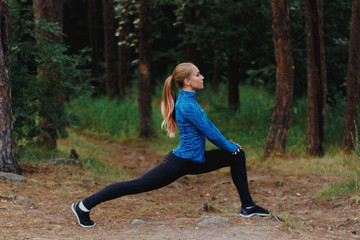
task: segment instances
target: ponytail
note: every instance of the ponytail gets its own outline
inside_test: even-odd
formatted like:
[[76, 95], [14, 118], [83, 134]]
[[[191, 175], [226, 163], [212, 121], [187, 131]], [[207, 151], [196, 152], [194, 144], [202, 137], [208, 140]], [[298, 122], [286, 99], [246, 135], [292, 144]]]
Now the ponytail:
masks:
[[194, 64], [187, 62], [180, 64], [176, 66], [171, 76], [168, 77], [165, 81], [163, 89], [163, 93], [161, 105], [161, 111], [164, 119], [161, 125], [162, 128], [166, 130], [170, 138], [173, 138], [178, 128], [175, 115], [175, 108], [176, 96], [175, 89], [173, 86], [173, 81], [178, 89], [183, 89], [184, 85], [184, 79], [190, 77], [191, 72], [193, 68]]
[[178, 127], [175, 116], [175, 109], [176, 95], [174, 87], [172, 85], [172, 79], [173, 81], [172, 75], [165, 80], [165, 81], [163, 89], [163, 93], [161, 105], [161, 112], [163, 116], [164, 119], [161, 125], [162, 128], [166, 130], [170, 138], [174, 137], [176, 132], [178, 129]]

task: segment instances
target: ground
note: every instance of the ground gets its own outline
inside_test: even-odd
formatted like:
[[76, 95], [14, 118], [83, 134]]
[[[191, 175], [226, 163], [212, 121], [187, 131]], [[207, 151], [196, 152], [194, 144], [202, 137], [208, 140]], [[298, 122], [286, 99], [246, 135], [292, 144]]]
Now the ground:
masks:
[[[88, 175], [81, 167], [72, 165], [36, 164], [22, 163], [23, 175], [29, 179], [24, 183], [11, 182], [7, 180], [0, 180], [0, 239], [120, 239], [133, 240], [150, 239], [189, 240], [210, 239], [320, 239], [360, 239], [360, 207], [349, 197], [338, 198], [323, 202], [315, 198], [315, 192], [336, 179], [313, 174], [307, 177], [279, 174], [269, 169], [258, 168], [249, 164], [248, 171], [250, 189], [254, 200], [260, 205], [271, 211], [272, 217], [241, 218], [238, 214], [240, 207], [239, 200], [228, 169], [197, 176], [187, 176], [162, 189], [146, 193], [124, 197], [101, 204], [92, 210], [91, 217], [98, 224], [93, 228], [82, 228], [76, 223], [76, 219], [70, 208], [71, 203], [87, 196], [107, 185]], [[164, 156], [145, 148], [132, 147], [129, 144], [103, 140], [104, 144], [115, 152], [106, 156], [109, 166], [121, 166], [130, 177], [137, 177], [162, 161]], [[201, 216], [219, 216], [230, 220], [227, 225], [198, 226]], [[13, 199], [5, 197], [10, 195], [26, 197], [34, 205], [23, 205]], [[204, 204], [210, 206], [208, 211], [199, 211]], [[138, 224], [132, 223], [136, 218], [145, 222]], [[95, 141], [88, 137], [87, 141]]]

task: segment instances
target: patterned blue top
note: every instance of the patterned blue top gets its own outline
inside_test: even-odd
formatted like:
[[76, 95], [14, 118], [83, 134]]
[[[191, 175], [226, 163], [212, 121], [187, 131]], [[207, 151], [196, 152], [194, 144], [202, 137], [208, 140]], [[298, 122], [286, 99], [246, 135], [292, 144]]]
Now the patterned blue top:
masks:
[[228, 142], [212, 122], [208, 119], [204, 110], [200, 106], [194, 97], [198, 94], [196, 93], [187, 91], [179, 90], [179, 94], [175, 106], [175, 110], [176, 120], [179, 128], [180, 136], [180, 141], [178, 147], [173, 150], [174, 154], [179, 157], [192, 160], [198, 162], [205, 162], [204, 154], [205, 148], [206, 138], [221, 149], [231, 152], [235, 152], [239, 146], [236, 143]]

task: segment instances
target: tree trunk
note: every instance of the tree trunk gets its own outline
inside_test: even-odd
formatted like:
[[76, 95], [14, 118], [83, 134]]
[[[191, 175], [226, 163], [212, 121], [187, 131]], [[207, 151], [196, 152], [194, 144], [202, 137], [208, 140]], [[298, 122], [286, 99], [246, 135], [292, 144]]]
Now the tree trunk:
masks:
[[[47, 22], [58, 23], [61, 30], [62, 32], [63, 26], [63, 1], [61, 0], [35, 0], [34, 2], [35, 16], [36, 19], [44, 18]], [[48, 37], [55, 43], [62, 43], [63, 41], [63, 37], [64, 36], [50, 33], [48, 33], [47, 37]]]
[[215, 50], [214, 53], [215, 56], [213, 62], [213, 67], [212, 84], [212, 89], [214, 90], [218, 90], [218, 88], [220, 80], [220, 64], [219, 57], [217, 56], [219, 52], [218, 50]]
[[[132, 28], [132, 20], [130, 16], [126, 19], [120, 19], [121, 24], [120, 25], [120, 33], [119, 37], [118, 56], [119, 61], [118, 70], [118, 75], [119, 81], [118, 80], [120, 100], [126, 96], [129, 89], [131, 85], [131, 61], [130, 50], [126, 41], [128, 36], [131, 32]], [[130, 9], [130, 2], [126, 1], [123, 7], [127, 13]]]
[[347, 75], [347, 94], [346, 99], [345, 122], [344, 145], [344, 149], [347, 151], [354, 149], [354, 143], [355, 138], [358, 133], [356, 128], [358, 123], [358, 98], [359, 94], [358, 92], [360, 76], [360, 45], [359, 47], [360, 39], [360, 0], [353, 0], [352, 11], [352, 16], [350, 33], [349, 50], [348, 64]]
[[196, 14], [196, 10], [190, 7], [184, 17], [184, 33], [186, 38], [185, 42], [186, 52], [186, 57], [188, 62], [191, 62], [195, 64], [195, 65], [198, 64], [197, 58], [196, 55], [196, 44], [190, 41], [189, 37], [186, 35], [188, 35], [186, 29], [188, 24], [196, 24], [196, 20], [197, 18]]
[[99, 12], [100, 4], [101, 4], [100, 0], [88, 0], [88, 4], [89, 8], [88, 10], [89, 22], [89, 39], [91, 51], [91, 74], [94, 79], [98, 79], [100, 71], [99, 66], [100, 61], [99, 44], [98, 38], [99, 32], [98, 33], [99, 25]]
[[150, 43], [151, 38], [152, 8], [152, 0], [140, 0], [140, 19], [139, 42], [139, 65], [138, 88], [138, 100], [139, 110], [140, 132], [140, 137], [150, 137], [152, 134], [152, 116], [151, 93], [151, 81], [150, 58], [151, 60], [150, 52], [151, 48]]
[[272, 120], [269, 132], [264, 149], [264, 157], [268, 157], [272, 152], [285, 152], [287, 144], [289, 130], [290, 126], [291, 118], [293, 95], [294, 83], [294, 77], [293, 64], [292, 49], [290, 31], [290, 22], [288, 5], [286, 0], [272, 0], [273, 24], [273, 39], [277, 66], [276, 69], [276, 89], [274, 106], [272, 114]]
[[324, 125], [326, 96], [326, 78], [325, 53], [323, 39], [323, 19], [322, 0], [304, 0], [306, 32], [307, 57], [308, 99], [307, 122], [307, 151], [310, 155], [319, 156], [324, 155]]
[[12, 133], [12, 106], [11, 91], [10, 68], [10, 64], [8, 34], [8, 0], [1, 0], [0, 9], [1, 16], [0, 17], [0, 171], [11, 172], [15, 172], [16, 174], [20, 170], [15, 158], [14, 149], [13, 137]]
[[233, 109], [236, 110], [238, 109], [240, 104], [238, 87], [239, 83], [238, 65], [236, 60], [232, 53], [229, 54], [228, 63], [228, 106]]
[[[54, 101], [48, 101], [48, 98], [41, 103], [42, 108], [40, 112], [40, 130], [39, 141], [41, 145], [49, 149], [56, 148], [57, 145], [58, 131], [63, 131], [63, 129], [56, 129], [52, 119], [63, 118], [64, 116], [64, 98], [60, 91], [60, 78], [57, 68], [51, 67], [51, 63], [44, 63], [38, 67], [38, 72], [39, 80], [47, 83], [49, 88], [45, 92], [53, 94]], [[63, 0], [35, 0], [34, 2], [35, 18], [38, 20], [43, 17], [47, 22], [58, 23], [61, 31], [63, 28], [63, 13], [62, 15], [63, 4]], [[39, 38], [46, 38], [54, 44], [61, 44], [63, 41], [63, 36], [60, 34], [54, 34], [49, 32], [44, 36], [39, 36]], [[53, 112], [58, 116], [49, 116], [49, 112]], [[36, 41], [40, 44], [41, 44], [41, 41]]]
[[115, 34], [115, 22], [114, 5], [113, 0], [103, 0], [103, 14], [104, 30], [105, 52], [106, 74], [106, 87], [107, 91], [108, 99], [112, 99], [118, 95], [117, 69], [117, 63], [116, 65], [117, 57], [117, 46]]

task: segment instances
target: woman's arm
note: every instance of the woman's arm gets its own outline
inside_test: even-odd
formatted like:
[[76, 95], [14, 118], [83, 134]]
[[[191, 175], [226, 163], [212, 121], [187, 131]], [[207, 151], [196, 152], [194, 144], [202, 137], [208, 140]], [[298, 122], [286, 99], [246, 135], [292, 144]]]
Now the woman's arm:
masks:
[[233, 153], [237, 153], [237, 150], [241, 147], [237, 144], [232, 142], [227, 141], [226, 139], [216, 127], [207, 117], [205, 111], [201, 109], [199, 105], [194, 103], [190, 103], [185, 107], [181, 110], [184, 112], [184, 117], [189, 121], [194, 124], [195, 127], [211, 142], [220, 148], [228, 151]]

